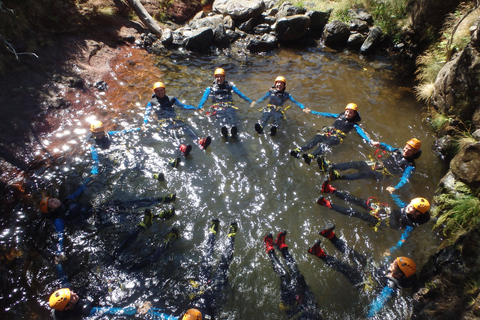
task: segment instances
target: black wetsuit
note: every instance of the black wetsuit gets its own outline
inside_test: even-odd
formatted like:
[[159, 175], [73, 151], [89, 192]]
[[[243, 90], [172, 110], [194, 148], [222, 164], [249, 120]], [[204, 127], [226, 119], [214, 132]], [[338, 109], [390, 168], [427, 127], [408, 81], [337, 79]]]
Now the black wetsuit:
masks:
[[202, 319], [214, 319], [214, 313], [215, 309], [220, 303], [225, 293], [228, 281], [228, 270], [232, 260], [233, 260], [234, 246], [234, 235], [227, 238], [228, 243], [224, 252], [221, 257], [218, 266], [212, 278], [211, 273], [213, 264], [213, 260], [212, 256], [216, 237], [216, 233], [210, 233], [207, 242], [207, 250], [200, 266], [199, 281], [206, 289], [190, 303], [189, 308], [194, 308], [198, 310], [202, 313]]
[[322, 131], [320, 131], [310, 140], [300, 148], [301, 152], [311, 149], [319, 144], [319, 147], [311, 153], [314, 157], [324, 153], [328, 148], [330, 146], [337, 145], [341, 143], [348, 132], [355, 128], [357, 132], [360, 136], [368, 141], [369, 140], [365, 133], [358, 125], [361, 120], [360, 114], [357, 111], [351, 119], [347, 119], [344, 113], [336, 114], [317, 112], [314, 114], [318, 114], [328, 117], [336, 117], [334, 123], [328, 127], [324, 127]]
[[74, 309], [65, 311], [53, 310], [52, 313], [52, 318], [55, 320], [79, 319], [80, 319], [84, 317], [89, 316], [93, 308], [93, 304], [91, 301], [84, 299], [80, 298], [78, 302], [75, 305]]
[[287, 266], [290, 272], [286, 270], [283, 264], [281, 264], [276, 255], [274, 250], [270, 250], [268, 254], [271, 260], [274, 271], [280, 277], [280, 281], [282, 306], [285, 310], [289, 318], [294, 319], [309, 319], [313, 320], [318, 319], [322, 319], [318, 305], [315, 297], [306, 283], [304, 278], [299, 269], [294, 259], [290, 254], [287, 247], [280, 250]]

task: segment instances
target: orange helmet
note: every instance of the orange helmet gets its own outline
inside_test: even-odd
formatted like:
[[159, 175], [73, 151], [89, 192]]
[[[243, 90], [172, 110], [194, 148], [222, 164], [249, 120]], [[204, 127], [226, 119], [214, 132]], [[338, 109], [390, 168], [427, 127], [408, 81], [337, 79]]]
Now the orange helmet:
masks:
[[198, 309], [192, 308], [186, 312], [182, 318], [182, 320], [202, 320], [202, 316], [201, 312]]
[[224, 69], [220, 68], [217, 68], [214, 73], [214, 76], [219, 75], [224, 75], [225, 77], [225, 73], [226, 74]]
[[430, 209], [430, 204], [427, 199], [419, 197], [411, 200], [410, 204], [417, 210], [424, 214]]
[[44, 197], [40, 202], [40, 211], [45, 214], [49, 213], [48, 204], [48, 200], [49, 202], [50, 197]]
[[345, 110], [352, 110], [356, 111], [358, 110], [358, 106], [354, 103], [349, 103], [345, 108]]
[[66, 288], [63, 288], [56, 291], [50, 296], [49, 303], [50, 307], [56, 310], [63, 311], [69, 302], [70, 300], [71, 294], [70, 289]]
[[417, 150], [419, 150], [421, 147], [421, 141], [415, 138], [413, 138], [408, 141], [407, 142], [408, 146], [409, 145], [413, 148]]
[[275, 80], [274, 82], [276, 83], [277, 82], [283, 82], [286, 86], [286, 81], [285, 77], [281, 76], [278, 76]]
[[405, 275], [407, 278], [411, 276], [416, 273], [416, 266], [415, 262], [411, 259], [407, 257], [398, 257], [396, 260], [400, 269]]
[[163, 88], [165, 89], [166, 87], [163, 82], [156, 82], [155, 84], [154, 82], [153, 89], [154, 90], [158, 88]]
[[102, 122], [97, 120], [98, 121], [93, 121], [91, 124], [91, 132], [100, 132], [104, 131], [104, 127]]

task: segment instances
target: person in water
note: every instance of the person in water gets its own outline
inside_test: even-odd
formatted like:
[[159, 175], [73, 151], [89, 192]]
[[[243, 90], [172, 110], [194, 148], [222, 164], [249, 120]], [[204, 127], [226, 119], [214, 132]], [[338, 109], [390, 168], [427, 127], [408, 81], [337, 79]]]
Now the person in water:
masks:
[[[321, 247], [321, 241], [317, 240], [313, 246], [308, 249], [308, 253], [314, 255], [324, 262], [330, 267], [344, 275], [348, 281], [363, 292], [367, 293], [374, 290], [379, 292], [378, 297], [369, 305], [368, 317], [372, 317], [382, 309], [387, 302], [394, 297], [402, 289], [411, 287], [415, 285], [417, 281], [416, 272], [416, 265], [414, 261], [407, 257], [399, 257], [378, 268], [364, 268], [367, 261], [365, 257], [350, 247], [341, 239], [337, 237], [333, 230], [335, 226], [331, 225], [319, 232], [320, 235], [326, 238], [342, 253], [355, 263], [355, 267], [332, 256], [327, 254]], [[367, 270], [368, 272], [362, 271]]]
[[285, 117], [285, 110], [290, 107], [284, 105], [287, 100], [289, 100], [293, 102], [305, 112], [309, 114], [311, 110], [295, 100], [292, 95], [285, 91], [286, 89], [286, 79], [282, 76], [278, 76], [274, 81], [274, 85], [262, 98], [257, 101], [257, 104], [268, 98], [268, 105], [263, 108], [263, 113], [260, 122], [255, 124], [255, 129], [258, 134], [262, 134], [266, 125], [267, 125], [269, 121], [273, 122], [270, 131], [270, 135], [273, 136], [277, 133], [280, 123]]
[[[85, 140], [91, 144], [90, 150], [92, 155], [93, 165], [90, 173], [93, 175], [99, 174], [100, 165], [101, 163], [99, 154], [105, 153], [111, 151], [111, 147], [115, 137], [119, 137], [127, 133], [135, 132], [141, 130], [141, 128], [127, 129], [120, 131], [106, 131], [104, 125], [101, 121], [96, 120], [91, 123], [90, 127], [90, 131], [87, 135]], [[160, 181], [164, 180], [164, 173], [152, 173], [152, 177]]]
[[[413, 138], [408, 141], [403, 149], [396, 148], [384, 143], [380, 143], [376, 141], [372, 142], [372, 146], [391, 152], [391, 155], [385, 158], [380, 158], [373, 161], [354, 161], [342, 163], [332, 164], [323, 157], [319, 158], [318, 163], [321, 171], [326, 173], [325, 181], [332, 181], [340, 179], [348, 180], [365, 179], [373, 179], [380, 180], [385, 176], [401, 176], [400, 181], [394, 186], [389, 186], [385, 189], [391, 193], [405, 185], [409, 180], [415, 170], [415, 160], [419, 158], [421, 154], [421, 141], [415, 138]], [[349, 169], [354, 169], [358, 172], [347, 174], [341, 174], [338, 172]]]
[[[300, 154], [303, 153], [303, 158], [306, 163], [310, 164], [313, 159], [327, 151], [329, 147], [342, 143], [347, 134], [353, 129], [365, 140], [370, 143], [370, 140], [358, 123], [362, 120], [358, 111], [358, 106], [354, 103], [348, 103], [343, 113], [337, 114], [323, 112], [311, 111], [310, 113], [336, 119], [331, 126], [325, 127], [304, 145], [299, 148], [290, 151], [290, 153], [293, 157], [300, 158]], [[315, 147], [318, 146], [312, 153], [304, 153], [306, 151]]]
[[[77, 190], [62, 201], [56, 197], [46, 196], [40, 200], [39, 205], [40, 211], [43, 217], [54, 221], [57, 241], [56, 258], [61, 260], [65, 259], [64, 246], [64, 235], [66, 223], [77, 226], [81, 226], [87, 219], [93, 215], [95, 209], [90, 205], [77, 201], [93, 179], [90, 177], [83, 182]], [[106, 202], [100, 205], [97, 211], [97, 216], [101, 216], [104, 211], [108, 208], [112, 208], [121, 206], [130, 208], [146, 206], [150, 206], [154, 204], [163, 202], [168, 203], [175, 200], [176, 194], [170, 194], [168, 195], [155, 198], [141, 199], [137, 199], [129, 201], [122, 201]]]
[[217, 68], [214, 73], [214, 77], [215, 79], [212, 86], [206, 88], [197, 109], [202, 109], [207, 100], [210, 98], [213, 104], [211, 107], [212, 111], [208, 114], [216, 116], [217, 121], [221, 128], [221, 133], [223, 137], [228, 138], [230, 129], [231, 137], [235, 138], [238, 133], [238, 121], [236, 115], [236, 108], [234, 104], [232, 93], [235, 93], [244, 100], [252, 104], [253, 104], [253, 100], [244, 95], [236, 86], [224, 80], [226, 75], [225, 70], [221, 68]]
[[[265, 249], [271, 261], [274, 272], [280, 277], [281, 299], [282, 300], [281, 307], [287, 314], [290, 319], [322, 319], [318, 305], [316, 300], [299, 269], [297, 264], [294, 259], [289, 253], [287, 244], [285, 243], [286, 231], [282, 231], [277, 236], [275, 243], [271, 234], [266, 235], [264, 238]], [[287, 266], [289, 271], [279, 261], [275, 253], [274, 247], [280, 250]]]
[[367, 200], [358, 198], [345, 191], [338, 190], [326, 182], [323, 183], [321, 193], [330, 193], [350, 204], [358, 206], [363, 210], [340, 206], [327, 199], [322, 195], [317, 199], [317, 204], [330, 208], [342, 214], [361, 219], [372, 224], [376, 228], [381, 225], [386, 225], [392, 228], [397, 229], [409, 227], [413, 227], [424, 224], [430, 220], [430, 213], [429, 215], [430, 204], [427, 199], [419, 197], [411, 200], [408, 204], [404, 202], [395, 194], [391, 194], [392, 198], [399, 209], [393, 209], [387, 204], [376, 201], [375, 197], [371, 197]]
[[[156, 113], [160, 126], [174, 137], [179, 144], [179, 151], [186, 159], [192, 150], [192, 145], [181, 142], [177, 134], [178, 130], [182, 130], [184, 135], [186, 134], [198, 145], [201, 150], [206, 150], [211, 143], [211, 137], [200, 138], [190, 125], [189, 125], [178, 117], [174, 108], [174, 105], [181, 108], [191, 110], [196, 110], [194, 106], [181, 103], [176, 97], [170, 99], [166, 94], [166, 85], [162, 82], [156, 82], [153, 86], [153, 93], [152, 98], [147, 105], [144, 117], [144, 129], [148, 122], [150, 114], [152, 110]], [[180, 156], [176, 156], [169, 163], [174, 167], [178, 167], [180, 160]]]
[[235, 236], [238, 230], [238, 226], [236, 222], [232, 222], [229, 228], [229, 232], [227, 236], [227, 245], [222, 255], [219, 264], [212, 278], [211, 273], [213, 265], [213, 260], [212, 256], [217, 233], [219, 228], [219, 219], [214, 219], [211, 223], [207, 240], [207, 249], [203, 256], [204, 257], [200, 265], [199, 281], [201, 289], [201, 293], [195, 297], [193, 301], [190, 303], [189, 308], [181, 317], [182, 320], [193, 320], [214, 319], [215, 308], [219, 303], [225, 293], [225, 289], [228, 281], [228, 270], [233, 258]]

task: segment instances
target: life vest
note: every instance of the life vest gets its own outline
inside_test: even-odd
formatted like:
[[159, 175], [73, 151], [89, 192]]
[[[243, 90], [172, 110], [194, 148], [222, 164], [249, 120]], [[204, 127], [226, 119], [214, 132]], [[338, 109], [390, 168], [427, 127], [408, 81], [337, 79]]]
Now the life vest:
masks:
[[160, 98], [154, 94], [153, 93], [152, 98], [152, 99], [149, 103], [151, 104], [153, 109], [154, 109], [158, 119], [174, 118], [176, 117], [176, 113], [173, 107], [173, 104], [169, 97], [165, 95], [163, 98]]
[[388, 172], [392, 174], [403, 174], [403, 173], [406, 169], [406, 168], [410, 166], [415, 167], [415, 163], [413, 159], [411, 158], [405, 158], [402, 153], [402, 149], [396, 149], [396, 150], [392, 152], [390, 156], [383, 161], [383, 165]]
[[289, 94], [285, 91], [280, 92], [275, 88], [271, 88], [269, 92], [270, 93], [269, 102], [270, 105], [279, 106], [283, 106], [283, 105], [289, 97]]
[[226, 81], [222, 85], [218, 85], [215, 81], [211, 87], [210, 95], [210, 99], [211, 97], [213, 103], [228, 102], [233, 102], [232, 90], [233, 90], [231, 85]]
[[332, 127], [345, 133], [347, 133], [351, 131], [354, 127], [356, 123], [361, 121], [361, 119], [359, 113], [357, 112], [354, 117], [350, 118], [352, 119], [347, 119], [344, 113], [339, 114], [335, 120], [332, 126]]

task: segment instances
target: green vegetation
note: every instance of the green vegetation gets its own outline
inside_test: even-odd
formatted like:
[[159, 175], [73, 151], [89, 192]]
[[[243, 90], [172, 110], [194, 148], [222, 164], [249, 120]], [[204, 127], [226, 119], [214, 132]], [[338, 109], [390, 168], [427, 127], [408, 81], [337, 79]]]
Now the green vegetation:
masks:
[[478, 228], [480, 224], [480, 207], [479, 190], [472, 190], [467, 186], [461, 182], [456, 182], [454, 187], [457, 193], [455, 194], [449, 194], [445, 193], [435, 197], [434, 201], [437, 205], [432, 214], [438, 217], [435, 226], [438, 227], [443, 227], [444, 234], [453, 236], [452, 239], [461, 234]]

